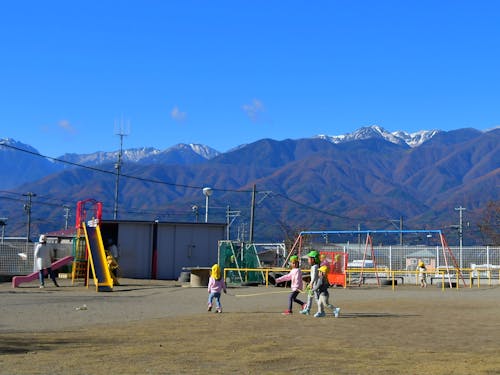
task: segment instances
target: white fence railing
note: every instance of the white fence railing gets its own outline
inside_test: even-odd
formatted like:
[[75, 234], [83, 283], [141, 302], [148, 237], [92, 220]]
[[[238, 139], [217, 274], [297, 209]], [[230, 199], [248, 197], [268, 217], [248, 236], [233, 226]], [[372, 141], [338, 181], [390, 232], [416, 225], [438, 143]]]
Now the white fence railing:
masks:
[[[414, 271], [420, 258], [425, 262], [429, 270], [455, 266], [447, 249], [443, 250], [442, 246], [373, 246], [373, 254], [378, 268], [385, 268], [391, 271]], [[34, 244], [23, 242], [0, 243], [0, 275], [5, 276], [23, 275], [33, 272], [33, 260]], [[500, 247], [488, 246], [475, 246], [472, 247], [448, 247], [460, 268], [467, 269], [483, 269], [500, 267]], [[372, 260], [372, 250], [356, 244], [339, 246], [313, 244], [315, 249], [321, 251], [345, 251], [348, 255], [348, 263], [363, 259]], [[57, 259], [68, 255], [72, 255], [72, 244], [50, 244], [53, 248]], [[278, 263], [283, 261], [282, 251], [277, 251]], [[309, 244], [302, 248], [306, 254], [309, 250]], [[27, 254], [25, 258], [19, 254]]]
[[318, 251], [342, 251], [348, 254], [348, 263], [355, 263], [364, 260], [375, 261], [378, 268], [385, 268], [396, 271], [414, 271], [420, 258], [430, 269], [448, 267], [454, 267], [454, 260], [460, 268], [468, 269], [480, 266], [500, 266], [500, 247], [488, 246], [459, 247], [451, 246], [443, 250], [443, 246], [374, 246], [372, 252], [372, 248], [357, 244], [337, 245], [325, 245], [316, 243], [314, 244], [306, 244], [302, 249], [306, 254], [312, 246]]

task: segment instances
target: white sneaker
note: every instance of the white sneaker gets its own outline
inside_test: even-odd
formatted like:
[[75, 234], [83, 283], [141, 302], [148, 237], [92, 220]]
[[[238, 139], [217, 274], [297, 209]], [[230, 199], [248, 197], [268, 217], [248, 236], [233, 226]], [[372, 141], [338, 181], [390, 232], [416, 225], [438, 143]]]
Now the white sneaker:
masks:
[[44, 285], [40, 285], [39, 288], [41, 289], [46, 287]]
[[340, 309], [338, 306], [336, 309], [335, 307], [334, 314], [335, 318], [338, 318], [339, 317]]

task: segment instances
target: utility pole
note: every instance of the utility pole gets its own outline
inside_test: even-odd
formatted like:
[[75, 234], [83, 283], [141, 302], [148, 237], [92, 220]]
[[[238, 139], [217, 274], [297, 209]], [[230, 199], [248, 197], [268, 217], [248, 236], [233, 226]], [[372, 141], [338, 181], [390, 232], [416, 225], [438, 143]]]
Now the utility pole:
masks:
[[63, 206], [63, 207], [65, 211], [65, 216], [64, 214], [65, 220], [65, 230], [69, 229], [68, 228], [69, 214], [70, 207], [66, 205]]
[[22, 195], [27, 197], [27, 202], [24, 206], [24, 208], [27, 213], [27, 237], [26, 241], [29, 242], [31, 234], [31, 228], [30, 230], [31, 222], [31, 214], [32, 198], [36, 196], [36, 194], [31, 192]]
[[2, 217], [1, 219], [0, 217], [0, 226], [2, 226], [2, 233], [1, 242], [3, 245], [4, 241], [5, 231], [5, 227], [7, 224], [7, 218]]
[[226, 208], [226, 240], [229, 240], [230, 238], [230, 208], [229, 204]]
[[116, 134], [120, 137], [120, 146], [117, 163], [115, 163], [116, 177], [115, 187], [114, 202], [114, 211], [113, 217], [116, 221], [118, 217], [118, 204], [119, 186], [120, 176], [122, 163], [123, 147], [123, 137], [127, 135], [123, 129], [123, 120], [122, 120], [119, 128]]
[[399, 220], [390, 220], [391, 223], [397, 228], [396, 224], [394, 224], [399, 222], [399, 229], [400, 233], [399, 238], [400, 246], [403, 246], [403, 218], [401, 215]]
[[400, 246], [403, 246], [403, 218], [404, 217], [400, 216], [400, 228], [399, 226], [400, 234]]
[[243, 242], [245, 241], [246, 233], [246, 223], [242, 222], [238, 227], [238, 238], [237, 236], [238, 241]]
[[256, 186], [255, 184], [253, 185], [252, 196], [251, 211], [250, 224], [249, 243], [253, 243], [254, 226], [254, 222], [255, 202], [256, 190]]
[[[358, 233], [358, 249], [362, 248], [361, 247], [361, 235], [362, 234]], [[358, 232], [362, 231], [361, 230], [361, 225], [362, 224], [358, 223]]]
[[230, 230], [231, 226], [236, 218], [240, 216], [240, 211], [234, 211], [231, 210], [229, 204], [226, 208], [226, 240], [230, 240]]
[[461, 270], [463, 267], [463, 212], [467, 209], [461, 206], [454, 209], [459, 212], [459, 224], [458, 228], [459, 238], [459, 263]]

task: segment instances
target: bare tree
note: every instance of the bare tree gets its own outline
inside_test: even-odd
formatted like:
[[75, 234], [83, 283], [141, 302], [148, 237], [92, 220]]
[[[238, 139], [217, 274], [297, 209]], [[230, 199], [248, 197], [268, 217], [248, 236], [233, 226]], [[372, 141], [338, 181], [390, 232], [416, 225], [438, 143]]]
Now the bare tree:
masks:
[[487, 245], [497, 246], [500, 245], [500, 201], [490, 201], [484, 210], [483, 218], [479, 225], [479, 229]]

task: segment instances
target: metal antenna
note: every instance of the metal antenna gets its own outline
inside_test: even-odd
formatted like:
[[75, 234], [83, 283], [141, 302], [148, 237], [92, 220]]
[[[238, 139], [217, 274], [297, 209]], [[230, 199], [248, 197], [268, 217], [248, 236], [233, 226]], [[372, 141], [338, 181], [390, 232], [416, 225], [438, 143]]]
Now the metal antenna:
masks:
[[120, 147], [118, 155], [118, 159], [115, 164], [116, 176], [115, 188], [113, 217], [116, 221], [118, 217], [118, 203], [119, 185], [121, 169], [122, 164], [123, 146], [123, 137], [128, 135], [123, 128], [123, 118], [120, 120], [120, 124], [118, 128], [115, 120], [115, 135], [118, 135], [120, 138]]

